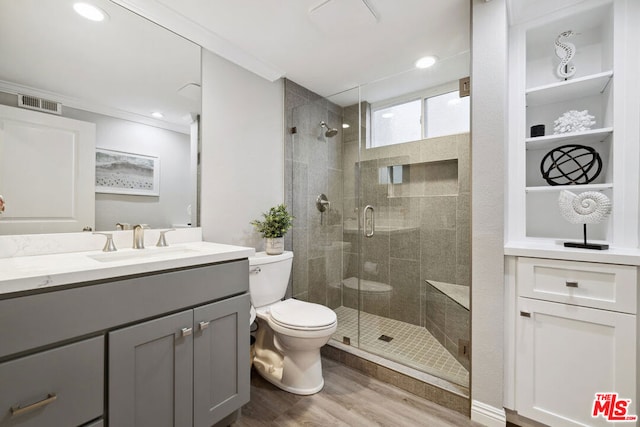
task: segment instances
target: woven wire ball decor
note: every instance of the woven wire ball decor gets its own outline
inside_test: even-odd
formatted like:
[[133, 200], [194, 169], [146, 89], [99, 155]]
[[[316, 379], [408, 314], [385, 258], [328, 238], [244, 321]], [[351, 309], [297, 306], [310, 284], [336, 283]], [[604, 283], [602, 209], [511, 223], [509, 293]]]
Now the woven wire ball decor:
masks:
[[553, 186], [558, 185], [587, 184], [593, 182], [598, 176], [602, 169], [602, 160], [600, 156], [594, 148], [588, 146], [573, 144], [558, 147], [548, 152], [543, 158], [540, 165], [540, 170], [544, 179], [548, 184]]

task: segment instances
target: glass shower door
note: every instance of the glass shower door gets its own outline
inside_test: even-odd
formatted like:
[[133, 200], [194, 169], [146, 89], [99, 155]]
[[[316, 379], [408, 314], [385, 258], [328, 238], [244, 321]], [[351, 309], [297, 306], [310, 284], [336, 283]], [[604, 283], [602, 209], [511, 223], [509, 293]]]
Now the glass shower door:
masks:
[[[459, 122], [445, 118], [454, 115], [468, 124], [468, 99], [461, 98], [457, 90], [457, 81], [405, 96], [397, 96], [401, 80], [405, 81], [414, 72], [418, 82], [419, 70], [361, 87], [359, 105], [361, 123], [358, 147], [357, 184], [358, 213], [360, 223], [358, 272], [359, 308], [358, 348], [468, 388], [469, 371], [470, 204], [469, 165], [469, 130], [445, 127]], [[428, 116], [442, 95], [445, 107]], [[443, 132], [438, 138], [427, 138], [430, 132]]]
[[[468, 383], [468, 347], [469, 331], [468, 292], [470, 283], [469, 134], [464, 132], [452, 135], [387, 144], [380, 143], [391, 130], [405, 129], [411, 124], [405, 121], [394, 128], [393, 120], [408, 112], [414, 114], [413, 125], [420, 125], [422, 117], [415, 117], [416, 104], [402, 106], [380, 103], [380, 87], [368, 85], [324, 99], [287, 80], [285, 86], [286, 124], [288, 132], [285, 148], [287, 200], [295, 217], [293, 230], [288, 239], [294, 253], [291, 294], [295, 298], [325, 305], [336, 312], [339, 324], [331, 343], [346, 350], [351, 346], [467, 387]], [[415, 134], [408, 132], [401, 139], [414, 138]]]

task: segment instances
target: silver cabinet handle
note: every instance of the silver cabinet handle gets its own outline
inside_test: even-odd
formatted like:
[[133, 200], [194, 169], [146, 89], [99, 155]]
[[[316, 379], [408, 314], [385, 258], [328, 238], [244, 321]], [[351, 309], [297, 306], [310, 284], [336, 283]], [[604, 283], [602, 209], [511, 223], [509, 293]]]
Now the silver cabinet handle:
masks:
[[182, 328], [181, 331], [181, 336], [184, 337], [191, 335], [193, 331], [193, 328], [189, 327], [187, 328]]
[[199, 326], [200, 330], [204, 330], [208, 328], [210, 323], [211, 322], [205, 321], [201, 321], [200, 323], [199, 321]]
[[251, 271], [251, 272], [257, 274], [261, 272], [261, 268], [260, 267], [256, 267], [252, 270]]
[[57, 400], [57, 395], [54, 393], [49, 393], [45, 399], [39, 401], [23, 407], [19, 406], [11, 407], [10, 411], [12, 416], [18, 416], [49, 404]]
[[[364, 236], [369, 238], [374, 236], [375, 228], [375, 211], [372, 205], [366, 205], [363, 211], [364, 226], [363, 228]], [[371, 212], [370, 219], [370, 230], [371, 231], [367, 232], [367, 212], [369, 211]]]
[[576, 288], [578, 287], [578, 282], [576, 281], [566, 281], [565, 283], [567, 287], [571, 287]]

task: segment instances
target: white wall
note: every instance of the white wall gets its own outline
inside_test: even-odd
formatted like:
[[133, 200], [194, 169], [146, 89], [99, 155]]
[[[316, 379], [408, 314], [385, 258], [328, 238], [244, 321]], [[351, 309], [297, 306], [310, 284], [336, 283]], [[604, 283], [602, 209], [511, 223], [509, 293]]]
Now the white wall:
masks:
[[507, 16], [505, 0], [472, 0], [472, 69], [471, 73], [472, 133], [472, 297], [471, 307], [472, 351], [471, 391], [472, 405], [472, 419], [489, 426], [505, 425], [505, 416], [503, 408], [503, 336], [504, 228], [505, 149], [507, 114], [506, 106], [507, 86]]
[[263, 245], [261, 237], [255, 233], [249, 223], [271, 207], [284, 201], [283, 102], [283, 81], [270, 82], [208, 51], [203, 48], [202, 67], [202, 139], [201, 162], [202, 169], [201, 192], [201, 222], [204, 240], [253, 247], [262, 251]]

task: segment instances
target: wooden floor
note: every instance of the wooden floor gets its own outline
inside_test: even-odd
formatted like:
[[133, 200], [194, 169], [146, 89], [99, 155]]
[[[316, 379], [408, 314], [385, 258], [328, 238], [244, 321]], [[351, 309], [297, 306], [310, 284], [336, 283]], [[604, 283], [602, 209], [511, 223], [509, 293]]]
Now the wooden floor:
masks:
[[395, 387], [377, 380], [329, 359], [323, 358], [323, 369], [325, 384], [323, 391], [311, 396], [299, 396], [280, 390], [263, 379], [254, 371], [252, 373], [250, 402], [242, 408], [242, 417], [231, 426], [237, 427], [270, 426], [389, 426], [397, 427], [430, 426], [438, 427], [461, 426], [481, 426], [462, 415]]

